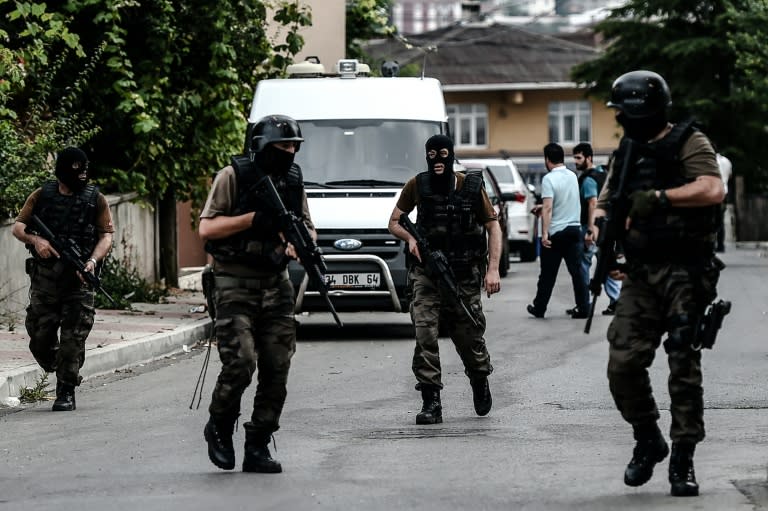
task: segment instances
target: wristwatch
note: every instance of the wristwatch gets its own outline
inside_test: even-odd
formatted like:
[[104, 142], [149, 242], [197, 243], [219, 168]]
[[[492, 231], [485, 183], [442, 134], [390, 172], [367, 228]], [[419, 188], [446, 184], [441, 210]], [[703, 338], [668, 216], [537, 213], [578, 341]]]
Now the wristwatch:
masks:
[[88, 261], [89, 261], [93, 262], [94, 266], [95, 267], [98, 263], [96, 259], [92, 257], [87, 260]]
[[659, 206], [662, 208], [666, 208], [670, 207], [670, 202], [667, 196], [666, 191], [667, 190], [663, 189], [659, 191]]

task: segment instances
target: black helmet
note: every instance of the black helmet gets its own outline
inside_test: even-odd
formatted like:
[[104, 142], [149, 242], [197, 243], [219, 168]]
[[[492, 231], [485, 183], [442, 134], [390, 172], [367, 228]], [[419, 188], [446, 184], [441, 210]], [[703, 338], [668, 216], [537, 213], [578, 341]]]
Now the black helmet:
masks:
[[644, 70], [638, 70], [623, 74], [615, 80], [612, 86], [610, 100], [607, 104], [608, 107], [616, 108], [622, 112], [627, 118], [632, 119], [650, 117], [665, 111], [672, 103], [669, 87], [663, 78], [655, 72]]
[[296, 151], [299, 150], [300, 144], [303, 140], [299, 124], [293, 118], [283, 115], [269, 115], [260, 119], [254, 126], [251, 133], [251, 151], [256, 152], [261, 152], [267, 144], [278, 142], [292, 141], [297, 143]]

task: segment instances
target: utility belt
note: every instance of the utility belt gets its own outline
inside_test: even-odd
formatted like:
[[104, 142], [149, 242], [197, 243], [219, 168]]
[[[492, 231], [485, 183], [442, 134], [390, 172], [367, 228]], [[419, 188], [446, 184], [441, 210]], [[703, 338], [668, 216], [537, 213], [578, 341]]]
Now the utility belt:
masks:
[[54, 257], [48, 258], [30, 257], [25, 260], [25, 273], [30, 276], [40, 276], [44, 278], [55, 280], [68, 279], [77, 280], [77, 273], [66, 265], [61, 259]]
[[240, 277], [225, 275], [215, 275], [215, 287], [218, 289], [238, 289], [257, 290], [273, 288], [277, 287], [282, 282], [288, 280], [288, 274], [286, 270], [271, 277], [258, 278], [254, 277]]

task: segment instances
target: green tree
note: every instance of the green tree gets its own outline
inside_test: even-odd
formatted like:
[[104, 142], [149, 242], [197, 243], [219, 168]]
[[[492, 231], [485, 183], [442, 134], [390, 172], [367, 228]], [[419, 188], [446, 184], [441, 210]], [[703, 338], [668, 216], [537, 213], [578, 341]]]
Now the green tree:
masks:
[[[719, 151], [729, 156], [734, 163], [734, 172], [745, 176], [749, 189], [758, 190], [768, 185], [767, 169], [761, 158], [754, 158], [768, 143], [765, 118], [767, 98], [764, 73], [766, 61], [764, 45], [767, 19], [764, 0], [631, 0], [622, 7], [613, 9], [610, 16], [595, 28], [605, 37], [606, 50], [598, 59], [576, 66], [571, 73], [575, 81], [590, 84], [589, 93], [607, 99], [613, 80], [623, 73], [637, 69], [653, 70], [665, 77], [672, 91], [673, 101], [672, 118], [678, 120], [691, 115], [703, 124], [704, 130], [717, 145]], [[744, 27], [752, 27], [752, 34], [746, 34]]]
[[368, 40], [392, 36], [396, 32], [396, 28], [390, 23], [390, 12], [392, 5], [392, 0], [347, 0], [346, 5], [346, 57], [367, 62], [370, 60], [362, 47]]
[[[257, 81], [281, 74], [304, 43], [297, 30], [311, 23], [310, 12], [297, 1], [224, 0], [213, 3], [201, 0], [68, 0], [58, 3], [26, 5], [0, 0], [6, 25], [0, 25], [7, 35], [19, 33], [21, 11], [32, 10], [41, 21], [60, 24], [70, 36], [39, 49], [40, 60], [33, 72], [38, 79], [46, 74], [46, 64], [62, 45], [75, 43], [76, 55], [64, 59], [44, 103], [67, 107], [61, 114], [65, 123], [73, 118], [73, 111], [92, 118], [99, 134], [81, 132], [81, 138], [92, 157], [92, 175], [108, 191], [135, 191], [151, 203], [159, 201], [162, 274], [169, 285], [177, 284], [175, 201], [193, 199], [199, 206], [208, 189], [208, 182], [214, 171], [227, 163], [229, 155], [242, 151], [248, 109]], [[269, 17], [284, 28], [278, 41], [270, 41], [264, 29]], [[40, 103], [27, 82], [14, 95], [31, 98], [29, 104]], [[101, 58], [91, 74], [82, 56], [100, 53]], [[74, 82], [88, 74], [80, 94], [72, 95]], [[10, 110], [24, 114], [25, 104], [17, 101]], [[40, 131], [28, 134], [31, 140], [45, 135]]]
[[[73, 110], [71, 102], [83, 91], [85, 75], [91, 73], [99, 52], [87, 58], [77, 36], [68, 30], [64, 17], [46, 12], [45, 5], [27, 2], [0, 0], [0, 160], [3, 164], [0, 168], [0, 219], [14, 216], [30, 192], [51, 175], [52, 154], [63, 146], [80, 144], [96, 132], [91, 115]], [[54, 84], [66, 59], [81, 59], [84, 72], [73, 80], [67, 90], [57, 91]]]

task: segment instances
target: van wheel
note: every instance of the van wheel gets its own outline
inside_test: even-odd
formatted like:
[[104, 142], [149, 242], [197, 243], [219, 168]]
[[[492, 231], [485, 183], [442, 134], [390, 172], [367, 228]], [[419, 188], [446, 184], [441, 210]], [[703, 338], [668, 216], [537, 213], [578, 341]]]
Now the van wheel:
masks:
[[510, 267], [510, 263], [509, 244], [505, 240], [500, 258], [499, 267], [499, 275], [503, 278], [507, 276]]
[[535, 243], [524, 243], [521, 247], [519, 253], [521, 262], [531, 262], [536, 260], [536, 247]]

